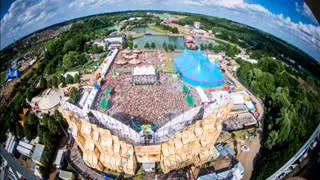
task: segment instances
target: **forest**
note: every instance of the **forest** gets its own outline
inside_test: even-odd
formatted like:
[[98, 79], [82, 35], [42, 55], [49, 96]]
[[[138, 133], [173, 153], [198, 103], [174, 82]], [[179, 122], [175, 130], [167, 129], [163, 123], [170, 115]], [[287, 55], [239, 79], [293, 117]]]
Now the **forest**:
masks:
[[309, 137], [320, 122], [320, 95], [319, 97], [320, 90], [315, 81], [311, 78], [298, 73], [291, 67], [279, 61], [269, 58], [262, 58], [256, 66], [239, 60], [240, 66], [237, 75], [240, 81], [260, 97], [264, 102], [266, 108], [266, 112], [264, 122], [264, 129], [262, 143], [261, 157], [256, 166], [255, 174], [257, 179], [265, 179], [282, 166], [288, 160], [294, 155]]

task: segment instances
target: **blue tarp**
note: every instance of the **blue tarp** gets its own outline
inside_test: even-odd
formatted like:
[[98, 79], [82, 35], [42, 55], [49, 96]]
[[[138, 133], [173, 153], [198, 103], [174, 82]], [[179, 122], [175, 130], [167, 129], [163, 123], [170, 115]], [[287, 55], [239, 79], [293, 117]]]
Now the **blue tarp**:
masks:
[[184, 50], [184, 52], [177, 56], [174, 61], [174, 64], [177, 71], [181, 76], [181, 78], [184, 82], [193, 86], [198, 86], [204, 88], [214, 88], [218, 87], [223, 86], [225, 82], [224, 77], [217, 64], [218, 63], [211, 63], [209, 60], [208, 56], [204, 54], [199, 50], [200, 51], [194, 51]]
[[19, 78], [21, 76], [21, 72], [19, 70], [10, 68], [8, 73], [6, 75], [6, 80], [17, 78]]
[[104, 180], [114, 180], [114, 178], [106, 176], [104, 176]]

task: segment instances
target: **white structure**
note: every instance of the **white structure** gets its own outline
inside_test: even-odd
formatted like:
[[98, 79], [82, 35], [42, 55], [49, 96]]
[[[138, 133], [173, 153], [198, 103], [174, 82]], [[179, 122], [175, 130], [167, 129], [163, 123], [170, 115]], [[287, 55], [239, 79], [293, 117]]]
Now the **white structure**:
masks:
[[137, 85], [144, 84], [142, 85], [149, 84], [155, 84], [157, 80], [156, 71], [154, 67], [152, 66], [143, 66], [141, 67], [135, 67], [133, 71], [133, 83]]
[[105, 49], [106, 49], [106, 48], [108, 44], [105, 40], [97, 40], [95, 41], [94, 41], [92, 45], [98, 45], [96, 46], [101, 47]]
[[140, 20], [144, 19], [141, 17], [132, 17], [127, 20], [129, 21]]
[[54, 111], [58, 106], [61, 102], [67, 100], [68, 98], [64, 96], [64, 92], [62, 90], [54, 89], [47, 89], [39, 96], [32, 98], [31, 102], [28, 102], [28, 104], [32, 107], [33, 111], [39, 112], [38, 116], [39, 115], [49, 113], [53, 113]]
[[29, 62], [29, 66], [31, 66], [38, 60], [35, 58], [33, 59]]
[[196, 29], [200, 29], [200, 22], [196, 22], [198, 21], [194, 22], [194, 26]]
[[7, 135], [7, 137], [5, 145], [5, 149], [7, 152], [12, 154], [17, 143], [17, 141], [16, 137], [9, 132]]
[[201, 87], [197, 87], [195, 88], [198, 94], [199, 95], [202, 102], [203, 103], [208, 103], [210, 101], [208, 97], [204, 91]]
[[75, 178], [75, 176], [72, 172], [61, 170], [59, 172], [59, 178], [63, 180], [74, 180]]
[[133, 75], [135, 76], [144, 75], [156, 75], [156, 72], [154, 67], [152, 66], [144, 66], [140, 67], [135, 67], [133, 71]]
[[62, 164], [63, 164], [66, 151], [66, 149], [62, 149], [58, 150], [58, 151], [55, 161], [56, 168], [59, 168], [57, 169], [61, 168]]
[[89, 94], [85, 103], [83, 107], [83, 108], [85, 111], [89, 111], [92, 107], [96, 98], [97, 94], [98, 96], [99, 89], [95, 87], [93, 87]]
[[37, 164], [42, 165], [42, 157], [45, 147], [44, 145], [40, 144], [36, 144], [36, 146], [35, 147], [31, 158], [33, 162], [35, 162]]
[[65, 101], [66, 102], [61, 103], [61, 107], [65, 110], [73, 113], [76, 117], [80, 118], [80, 119], [88, 122], [89, 120], [87, 113], [85, 112], [80, 108], [70, 103]]
[[207, 33], [207, 31], [200, 29], [194, 29], [190, 32], [193, 34], [199, 36], [201, 36]]
[[108, 44], [109, 48], [108, 46], [108, 49], [113, 49], [121, 47], [124, 41], [124, 38], [122, 37], [108, 37], [110, 38], [106, 38], [105, 40]]
[[250, 59], [249, 55], [245, 55], [239, 54], [235, 57], [240, 58], [243, 60], [252, 64], [257, 64], [258, 62], [258, 61], [254, 59]]
[[101, 69], [100, 73], [102, 77], [105, 77], [106, 74], [110, 68], [116, 57], [119, 51], [118, 49], [114, 49], [112, 50], [111, 50], [105, 59], [101, 67]]
[[234, 93], [230, 93], [231, 100], [234, 105], [243, 104], [245, 103], [245, 98], [244, 100], [245, 94], [240, 92], [236, 92]]
[[209, 54], [208, 56], [211, 63], [215, 63], [213, 62], [223, 60], [223, 56], [225, 56], [221, 53], [216, 53], [218, 54], [215, 53], [213, 54]]
[[23, 141], [19, 141], [18, 146], [21, 146], [27, 149], [32, 150], [33, 150], [33, 145], [27, 143]]
[[216, 172], [209, 174], [198, 177], [198, 180], [223, 180], [227, 179], [232, 180], [241, 180], [243, 178], [244, 174], [244, 168], [240, 162], [237, 162], [232, 168], [225, 171], [220, 172]]
[[71, 72], [67, 72], [63, 75], [65, 78], [69, 75], [73, 77], [75, 77], [75, 75], [79, 75], [79, 72], [77, 71], [73, 71]]
[[18, 145], [16, 149], [19, 153], [25, 156], [30, 157], [32, 154], [32, 150], [26, 148], [22, 146], [20, 146]]
[[83, 108], [88, 97], [89, 96], [89, 92], [87, 91], [85, 92], [84, 93], [81, 98], [78, 104], [81, 108]]

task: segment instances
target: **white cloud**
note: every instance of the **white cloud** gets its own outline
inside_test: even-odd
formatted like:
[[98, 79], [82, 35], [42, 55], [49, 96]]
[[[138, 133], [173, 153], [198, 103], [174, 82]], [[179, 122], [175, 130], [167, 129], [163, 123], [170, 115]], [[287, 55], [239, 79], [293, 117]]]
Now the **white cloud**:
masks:
[[[316, 25], [297, 23], [293, 22], [290, 18], [281, 14], [277, 15], [272, 13], [264, 7], [258, 4], [252, 3], [248, 3], [244, 0], [154, 0], [71, 0], [67, 1], [45, 0], [34, 1], [24, 0], [16, 0], [10, 7], [8, 11], [1, 20], [1, 49], [13, 41], [32, 32], [50, 25], [73, 18], [100, 13], [133, 9], [148, 9], [171, 10], [194, 12], [223, 17], [249, 25], [266, 31], [274, 34], [283, 39], [293, 43], [299, 41], [303, 41], [304, 45], [297, 45], [303, 49], [312, 48], [313, 56], [320, 60], [320, 27]], [[296, 11], [305, 17], [314, 18], [310, 10], [306, 4], [301, 4], [295, 3]], [[308, 47], [305, 47], [306, 43]]]
[[262, 6], [257, 4], [247, 3], [243, 0], [184, 0], [183, 3], [191, 5], [206, 6], [218, 6], [231, 9], [236, 9], [249, 10], [266, 13], [270, 13], [267, 9]]
[[308, 6], [304, 1], [303, 4], [299, 4], [298, 2], [295, 2], [295, 8], [296, 8], [295, 10], [300, 14], [303, 16], [307, 17], [308, 18], [313, 22], [316, 24], [318, 24], [318, 21], [317, 20]]

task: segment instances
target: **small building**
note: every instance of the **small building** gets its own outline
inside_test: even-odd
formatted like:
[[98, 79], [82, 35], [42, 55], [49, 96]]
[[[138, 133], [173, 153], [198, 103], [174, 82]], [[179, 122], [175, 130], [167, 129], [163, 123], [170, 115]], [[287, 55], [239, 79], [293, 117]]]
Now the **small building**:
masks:
[[176, 18], [167, 18], [163, 20], [164, 23], [169, 24], [174, 23], [178, 23], [178, 19]]
[[200, 22], [196, 22], [198, 21], [194, 22], [194, 28], [196, 29], [200, 29]]
[[13, 153], [15, 148], [17, 144], [17, 139], [13, 134], [9, 132], [7, 135], [7, 138], [5, 144], [5, 149], [7, 152], [12, 154]]
[[75, 176], [73, 172], [61, 170], [59, 172], [59, 178], [63, 180], [71, 180], [75, 179]]
[[32, 98], [31, 102], [27, 101], [30, 106], [31, 106], [33, 111], [35, 112], [37, 116], [42, 116], [42, 114], [54, 113], [54, 112], [58, 107], [59, 104], [63, 101], [67, 100], [69, 98], [65, 97], [65, 96], [63, 91], [58, 89], [47, 89], [39, 95]]
[[111, 49], [119, 48], [122, 47], [122, 46], [124, 42], [124, 37], [108, 37], [110, 38], [106, 38], [105, 40], [108, 44], [108, 48]]
[[66, 151], [66, 149], [62, 149], [58, 150], [58, 151], [55, 161], [56, 168], [58, 169], [62, 167], [64, 163]]
[[72, 71], [64, 73], [64, 75], [63, 75], [66, 79], [68, 75], [72, 76], [73, 78], [77, 75], [79, 75], [79, 72], [77, 71]]
[[33, 145], [27, 143], [21, 140], [18, 144], [16, 150], [21, 154], [28, 157], [31, 157], [33, 150]]
[[152, 66], [141, 66], [143, 67], [138, 67], [134, 68], [133, 73], [133, 83], [136, 85], [151, 85], [156, 83], [157, 81], [157, 77], [155, 68]]
[[215, 172], [198, 177], [198, 180], [227, 180], [225, 179], [232, 180], [239, 180], [243, 178], [244, 174], [244, 168], [240, 162], [238, 162], [230, 169], [228, 169], [223, 171]]
[[92, 45], [97, 45], [95, 46], [102, 47], [103, 49], [107, 49], [106, 48], [108, 44], [109, 43], [104, 40], [97, 40], [93, 42]]
[[194, 29], [190, 32], [196, 36], [202, 36], [206, 34], [207, 32], [207, 31], [200, 29]]
[[219, 158], [224, 159], [229, 156], [230, 157], [235, 157], [235, 153], [236, 154], [234, 150], [235, 149], [231, 149], [228, 144], [218, 144], [214, 146], [216, 147], [216, 148], [219, 153]]
[[236, 114], [238, 115], [232, 115], [225, 120], [222, 125], [223, 130], [230, 132], [235, 131], [246, 129], [254, 127], [257, 127], [258, 123], [254, 116], [250, 113], [246, 112], [247, 113]]
[[21, 76], [21, 72], [17, 69], [10, 68], [8, 73], [6, 75], [6, 81], [9, 81], [13, 79], [19, 78]]
[[32, 161], [38, 165], [42, 166], [43, 164], [43, 158], [42, 160], [44, 150], [45, 148], [45, 146], [41, 144], [36, 144], [31, 157]]

